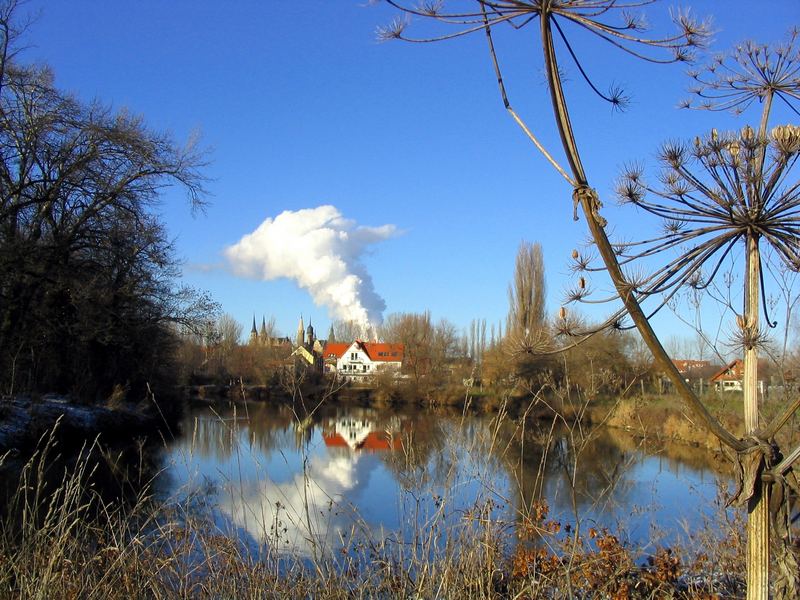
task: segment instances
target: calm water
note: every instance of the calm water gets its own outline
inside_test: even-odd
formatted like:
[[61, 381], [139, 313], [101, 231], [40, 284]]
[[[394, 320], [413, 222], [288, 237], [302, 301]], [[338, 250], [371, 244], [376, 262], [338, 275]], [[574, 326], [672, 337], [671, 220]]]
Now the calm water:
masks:
[[729, 481], [712, 470], [714, 458], [700, 451], [677, 446], [650, 454], [624, 433], [616, 430], [577, 431], [543, 424], [534, 429], [509, 421], [498, 422], [491, 417], [322, 406], [311, 418], [298, 419], [289, 408], [252, 404], [235, 407], [198, 408], [186, 417], [182, 435], [165, 451], [161, 494], [180, 503], [191, 497], [190, 505], [211, 515], [217, 526], [256, 548], [266, 543], [308, 554], [321, 547], [334, 548], [345, 538], [363, 534], [378, 539], [391, 535], [406, 539], [436, 524], [455, 524], [479, 506], [513, 527], [526, 506], [540, 497], [548, 501], [551, 517], [573, 525], [579, 518], [583, 525], [618, 530], [623, 538], [638, 545], [674, 541], [685, 530], [700, 527], [704, 518], [713, 514], [719, 486]]

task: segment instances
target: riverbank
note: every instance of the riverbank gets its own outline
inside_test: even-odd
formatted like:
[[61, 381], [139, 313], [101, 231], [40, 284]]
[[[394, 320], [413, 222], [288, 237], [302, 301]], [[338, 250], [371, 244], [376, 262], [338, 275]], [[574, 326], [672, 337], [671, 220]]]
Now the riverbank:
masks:
[[[719, 440], [698, 423], [679, 397], [670, 395], [632, 396], [620, 398], [598, 398], [589, 400], [552, 393], [517, 395], [460, 386], [438, 388], [422, 396], [415, 396], [412, 389], [395, 388], [391, 391], [346, 385], [333, 386], [323, 381], [307, 386], [294, 396], [315, 407], [319, 401], [335, 405], [374, 407], [399, 406], [419, 406], [428, 409], [458, 410], [489, 414], [503, 413], [513, 419], [546, 420], [556, 417], [566, 422], [574, 422], [579, 418], [587, 425], [598, 424], [623, 429], [640, 439], [652, 442], [667, 441], [718, 451], [722, 449]], [[210, 403], [220, 401], [293, 402], [293, 395], [282, 389], [263, 386], [230, 386], [209, 385], [184, 388], [183, 395], [189, 403]], [[729, 392], [724, 394], [706, 394], [704, 401], [711, 412], [724, 427], [738, 436], [744, 436], [744, 423], [741, 405], [741, 394]], [[774, 398], [762, 401], [762, 414], [766, 420], [777, 414], [787, 403], [784, 399]], [[783, 447], [800, 442], [800, 427], [787, 427], [781, 432], [779, 442]]]
[[45, 436], [55, 435], [62, 444], [78, 446], [99, 436], [118, 443], [131, 444], [138, 436], [155, 435], [167, 425], [166, 416], [155, 407], [143, 407], [86, 405], [75, 403], [68, 395], [46, 394], [40, 397], [20, 396], [5, 398], [0, 403], [0, 453], [24, 454], [33, 451]]

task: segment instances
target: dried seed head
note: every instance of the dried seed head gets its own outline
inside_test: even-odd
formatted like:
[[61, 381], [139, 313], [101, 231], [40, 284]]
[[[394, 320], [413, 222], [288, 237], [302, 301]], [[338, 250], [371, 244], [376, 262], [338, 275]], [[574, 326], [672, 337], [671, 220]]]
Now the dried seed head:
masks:
[[754, 131], [750, 125], [746, 125], [742, 130], [741, 135], [743, 141], [750, 142], [754, 139]]
[[[740, 329], [732, 334], [732, 342], [734, 347], [742, 348], [746, 350], [765, 347], [769, 342], [769, 336], [759, 330], [757, 326], [755, 327], [744, 327]], [[739, 320], [737, 315], [737, 324], [739, 324]]]
[[566, 320], [567, 312], [566, 308], [563, 305], [561, 308], [560, 306], [559, 315], [558, 313], [559, 320], [563, 321]]
[[646, 190], [640, 182], [629, 177], [625, 177], [618, 182], [616, 192], [618, 199], [621, 204], [631, 203], [638, 204], [644, 200], [646, 195]]
[[714, 143], [715, 142], [718, 140], [718, 133], [716, 128], [712, 128], [711, 133], [711, 139]]
[[673, 168], [680, 168], [686, 161], [686, 152], [684, 148], [680, 143], [674, 142], [668, 142], [661, 148], [661, 158]]
[[675, 219], [671, 219], [664, 222], [664, 230], [666, 234], [671, 235], [677, 235], [681, 234], [685, 227], [683, 222]]
[[572, 253], [571, 255], [573, 260], [577, 260], [579, 257], [579, 253], [577, 249], [573, 249]]
[[409, 19], [397, 17], [389, 25], [378, 27], [376, 33], [379, 41], [386, 41], [396, 39], [402, 39], [404, 31], [409, 24]]
[[791, 124], [787, 125], [774, 127], [771, 133], [773, 143], [779, 151], [788, 154], [796, 153], [800, 148], [800, 127]]
[[565, 295], [563, 301], [565, 304], [569, 304], [577, 302], [582, 302], [589, 294], [589, 290], [576, 287], [565, 291]]
[[581, 290], [585, 289], [586, 285], [585, 277], [581, 276], [578, 283], [579, 287]]
[[738, 160], [740, 150], [740, 146], [738, 142], [734, 141], [728, 145], [728, 150], [730, 154], [734, 161], [734, 162]]
[[744, 316], [740, 314], [736, 314], [736, 322], [739, 329], [744, 330], [746, 327], [746, 322]]

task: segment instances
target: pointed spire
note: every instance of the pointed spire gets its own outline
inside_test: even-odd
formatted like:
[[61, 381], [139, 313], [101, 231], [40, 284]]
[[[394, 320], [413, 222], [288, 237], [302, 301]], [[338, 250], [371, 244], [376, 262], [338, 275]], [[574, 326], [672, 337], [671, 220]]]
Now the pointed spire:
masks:
[[303, 346], [305, 341], [305, 333], [302, 315], [301, 313], [296, 338], [296, 346]]
[[250, 334], [250, 343], [255, 345], [258, 341], [258, 333], [256, 327], [256, 323], [255, 316], [254, 314], [253, 319], [252, 328]]
[[336, 339], [335, 338], [335, 334], [333, 324], [331, 324], [329, 330], [328, 336], [328, 340], [326, 340], [330, 343], [335, 343]]
[[260, 331], [260, 335], [265, 338], [267, 334], [266, 327], [265, 317], [262, 314], [262, 321]]

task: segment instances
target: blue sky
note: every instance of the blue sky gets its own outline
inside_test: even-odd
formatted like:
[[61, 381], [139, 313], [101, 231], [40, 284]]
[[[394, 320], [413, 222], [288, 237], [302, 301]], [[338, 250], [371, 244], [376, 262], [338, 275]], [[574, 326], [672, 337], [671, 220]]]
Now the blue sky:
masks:
[[[546, 259], [549, 313], [557, 311], [569, 280], [569, 254], [587, 236], [584, 222], [572, 222], [570, 191], [504, 112], [482, 35], [436, 44], [378, 43], [375, 28], [388, 23], [394, 14], [387, 6], [368, 6], [367, 0], [313, 0], [309, 2], [257, 2], [74, 0], [67, 2], [32, 0], [25, 9], [41, 12], [26, 37], [25, 59], [50, 63], [58, 85], [88, 100], [95, 98], [142, 115], [152, 128], [169, 132], [181, 142], [198, 130], [209, 152], [210, 204], [206, 214], [192, 218], [179, 190], [166, 193], [161, 210], [184, 266], [185, 282], [208, 291], [247, 328], [253, 315], [275, 315], [280, 332], [292, 333], [301, 313], [325, 334], [331, 319], [325, 307], [315, 305], [309, 292], [287, 278], [265, 281], [245, 278], [226, 265], [224, 250], [278, 214], [332, 204], [345, 219], [366, 227], [393, 226], [396, 234], [366, 247], [361, 261], [386, 305], [385, 313], [430, 310], [435, 319], [444, 317], [463, 328], [475, 317], [499, 323], [507, 312], [506, 291], [520, 241], [540, 241]], [[606, 215], [619, 231], [641, 233], [640, 218], [629, 209], [615, 207], [609, 191], [622, 164], [652, 157], [659, 142], [745, 124], [727, 115], [677, 110], [687, 84], [683, 66], [647, 66], [627, 59], [579, 32], [570, 32], [585, 67], [602, 87], [621, 83], [633, 98], [627, 113], [615, 113], [592, 95], [565, 59], [576, 127], [591, 181], [606, 199]], [[546, 144], [557, 147], [534, 29], [497, 37], [512, 103]], [[789, 26], [800, 22], [797, 0], [711, 2], [688, 2], [697, 14], [713, 14], [717, 51], [745, 38], [770, 43], [783, 39]], [[670, 4], [658, 2], [649, 12], [653, 25], [661, 24]], [[657, 324], [667, 336], [680, 333], [675, 320], [665, 316]]]

